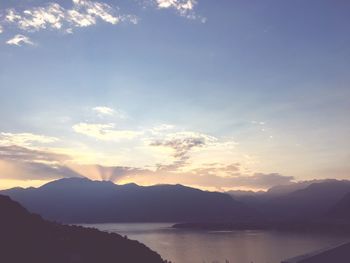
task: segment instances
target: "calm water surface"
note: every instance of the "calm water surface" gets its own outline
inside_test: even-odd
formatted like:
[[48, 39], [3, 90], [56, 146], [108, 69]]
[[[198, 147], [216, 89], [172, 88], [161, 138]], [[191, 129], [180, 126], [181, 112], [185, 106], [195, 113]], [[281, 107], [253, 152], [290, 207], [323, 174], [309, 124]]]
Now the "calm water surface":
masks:
[[96, 228], [103, 231], [114, 232], [125, 235], [130, 239], [138, 240], [157, 252], [165, 259], [170, 260], [175, 263], [224, 263], [226, 259], [231, 263], [279, 263], [284, 259], [329, 246], [338, 244], [350, 240], [350, 237], [329, 235], [299, 234], [283, 232], [267, 231], [199, 231], [172, 229], [171, 224], [167, 223], [111, 223], [107, 224], [85, 224], [84, 226]]

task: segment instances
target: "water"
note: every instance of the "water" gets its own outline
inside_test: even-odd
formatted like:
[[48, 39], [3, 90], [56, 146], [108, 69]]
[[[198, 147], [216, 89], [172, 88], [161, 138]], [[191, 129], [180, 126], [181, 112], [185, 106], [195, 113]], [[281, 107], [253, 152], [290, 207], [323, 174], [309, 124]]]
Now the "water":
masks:
[[196, 231], [190, 230], [172, 229], [170, 223], [111, 223], [109, 224], [85, 224], [84, 226], [96, 228], [103, 231], [114, 232], [125, 235], [130, 239], [138, 240], [157, 252], [165, 259], [170, 260], [175, 263], [224, 263], [226, 259], [231, 263], [280, 263], [281, 260], [322, 248], [349, 241], [350, 237], [330, 235], [300, 234], [284, 232], [268, 231]]

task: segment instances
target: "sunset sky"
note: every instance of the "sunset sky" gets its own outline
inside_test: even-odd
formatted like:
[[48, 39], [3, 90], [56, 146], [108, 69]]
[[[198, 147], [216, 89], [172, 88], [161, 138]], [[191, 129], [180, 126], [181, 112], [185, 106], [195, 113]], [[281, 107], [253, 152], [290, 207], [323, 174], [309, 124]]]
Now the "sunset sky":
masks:
[[98, 180], [110, 180], [121, 184], [133, 182], [143, 185], [178, 183], [210, 190], [248, 189], [259, 190], [294, 181], [329, 178], [350, 179], [350, 0], [299, 0], [291, 1], [269, 0], [98, 0], [51, 0], [3, 0], [0, 4], [0, 189], [18, 186], [38, 186], [46, 182], [63, 177], [82, 176]]

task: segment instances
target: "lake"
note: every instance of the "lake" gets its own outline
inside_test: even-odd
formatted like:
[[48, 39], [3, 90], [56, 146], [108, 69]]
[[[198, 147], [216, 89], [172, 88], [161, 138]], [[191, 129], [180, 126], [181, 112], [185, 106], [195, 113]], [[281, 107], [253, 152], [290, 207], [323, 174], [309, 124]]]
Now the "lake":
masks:
[[110, 223], [106, 224], [84, 224], [83, 226], [96, 228], [103, 231], [120, 233], [122, 236], [127, 235], [129, 239], [138, 240], [157, 252], [165, 259], [170, 260], [174, 263], [224, 263], [226, 259], [231, 263], [280, 263], [281, 260], [322, 248], [341, 243], [350, 240], [350, 237], [342, 236], [309, 234], [269, 231], [198, 231], [171, 228], [172, 224], [166, 223]]

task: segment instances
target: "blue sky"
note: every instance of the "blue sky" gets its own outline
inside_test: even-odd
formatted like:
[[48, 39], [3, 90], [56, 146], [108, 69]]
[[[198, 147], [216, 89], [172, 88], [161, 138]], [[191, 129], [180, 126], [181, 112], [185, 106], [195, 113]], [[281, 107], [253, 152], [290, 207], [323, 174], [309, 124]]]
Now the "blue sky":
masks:
[[328, 178], [349, 179], [350, 142], [349, 137], [350, 90], [349, 85], [350, 42], [349, 15], [350, 3], [346, 1], [269, 1], [150, 0], [117, 1], [66, 0], [61, 1], [1, 1], [0, 6], [0, 148], [0, 188], [16, 185], [36, 185], [61, 177], [81, 175], [96, 179], [111, 179], [118, 183], [135, 182], [140, 184], [181, 183], [207, 189], [223, 190], [236, 188], [253, 189], [265, 189], [273, 185], [292, 181]]

